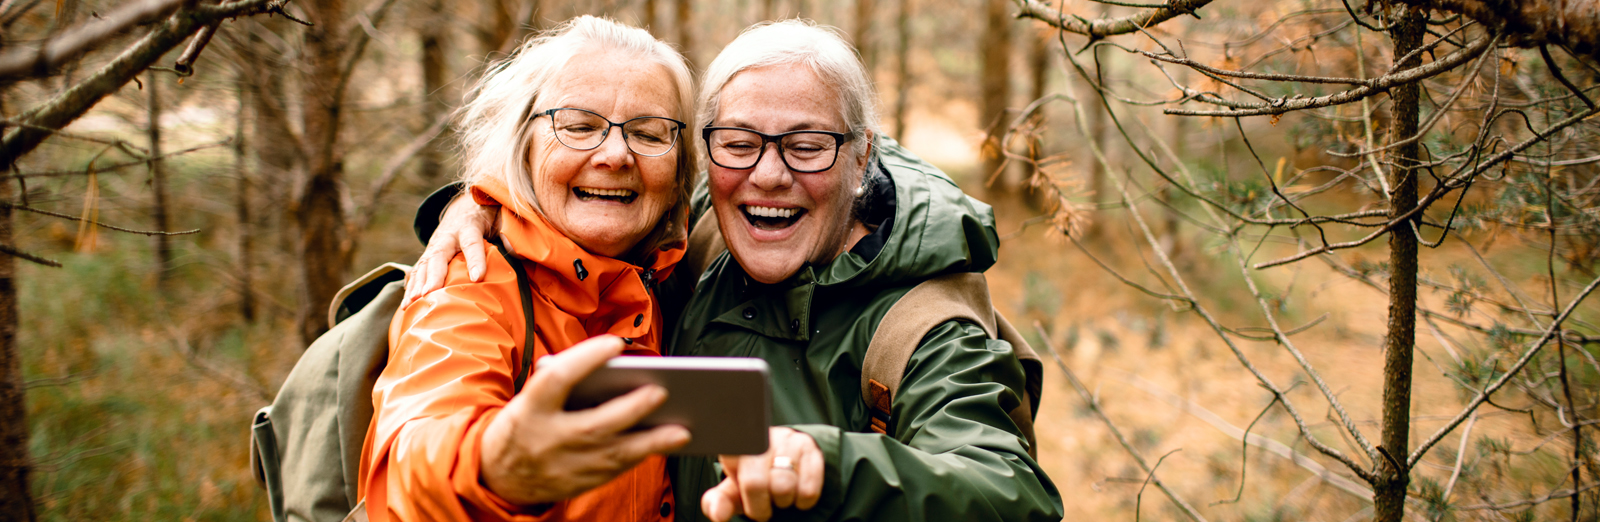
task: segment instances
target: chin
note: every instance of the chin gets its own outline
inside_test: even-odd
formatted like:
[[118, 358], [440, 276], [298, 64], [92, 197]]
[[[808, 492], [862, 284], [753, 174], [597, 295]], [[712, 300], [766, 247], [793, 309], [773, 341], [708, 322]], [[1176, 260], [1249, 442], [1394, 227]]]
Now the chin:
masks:
[[803, 264], [794, 260], [804, 259], [803, 255], [784, 252], [769, 252], [758, 252], [754, 255], [745, 257], [735, 256], [741, 267], [752, 279], [764, 284], [775, 284], [783, 281], [793, 276]]

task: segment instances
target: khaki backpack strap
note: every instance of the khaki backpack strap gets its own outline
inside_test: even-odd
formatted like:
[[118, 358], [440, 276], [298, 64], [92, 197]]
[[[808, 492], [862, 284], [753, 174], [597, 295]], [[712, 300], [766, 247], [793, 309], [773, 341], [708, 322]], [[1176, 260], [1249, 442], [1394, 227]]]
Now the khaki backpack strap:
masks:
[[862, 397], [872, 411], [872, 427], [875, 432], [886, 433], [894, 396], [900, 386], [908, 360], [927, 333], [939, 325], [952, 320], [965, 320], [980, 326], [992, 337], [996, 336], [995, 316], [984, 276], [979, 273], [958, 273], [936, 277], [919, 284], [899, 299], [879, 322], [864, 357], [861, 381]]
[[727, 249], [716, 218], [714, 209], [707, 209], [696, 222], [689, 236], [687, 251], [675, 270], [677, 277], [687, 277], [691, 285], [698, 280], [700, 276], [719, 255]]
[[525, 337], [523, 345], [521, 361], [514, 382], [514, 393], [520, 393], [527, 379], [533, 363], [533, 358], [536, 344], [535, 340], [537, 331], [534, 316], [531, 292], [532, 282], [519, 258], [513, 256], [499, 239], [491, 239], [490, 243], [494, 244], [507, 262], [515, 272], [518, 283], [520, 301], [525, 321]]

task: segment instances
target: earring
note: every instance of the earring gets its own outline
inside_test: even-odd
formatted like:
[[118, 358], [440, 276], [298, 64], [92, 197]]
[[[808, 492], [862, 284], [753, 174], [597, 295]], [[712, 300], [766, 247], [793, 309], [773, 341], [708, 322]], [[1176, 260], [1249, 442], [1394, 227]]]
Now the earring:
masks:
[[855, 188], [853, 194], [855, 198], [860, 198], [864, 196], [866, 189], [865, 185], [860, 185]]

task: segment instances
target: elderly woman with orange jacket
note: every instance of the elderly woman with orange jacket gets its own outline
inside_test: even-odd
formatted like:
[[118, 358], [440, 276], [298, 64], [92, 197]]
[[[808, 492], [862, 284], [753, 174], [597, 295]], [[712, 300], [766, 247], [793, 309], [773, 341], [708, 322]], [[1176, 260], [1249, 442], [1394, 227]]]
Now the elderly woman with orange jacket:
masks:
[[[686, 444], [689, 433], [674, 425], [636, 433], [625, 430], [665, 399], [660, 387], [645, 387], [592, 410], [564, 412], [560, 400], [574, 382], [615, 354], [660, 355], [663, 317], [652, 287], [683, 255], [689, 189], [697, 156], [684, 132], [693, 113], [690, 74], [681, 56], [643, 30], [582, 16], [531, 42], [485, 74], [459, 121], [465, 183], [477, 204], [498, 206], [498, 239], [510, 256], [489, 256], [486, 273], [469, 275], [461, 255], [449, 264], [444, 287], [403, 305], [390, 327], [390, 361], [374, 387], [375, 414], [364, 449], [360, 489], [371, 520], [663, 520], [673, 515], [673, 495], [661, 454]], [[534, 331], [526, 331], [516, 274], [509, 263], [520, 263], [531, 281]], [[537, 363], [519, 394], [514, 381], [525, 359]]]

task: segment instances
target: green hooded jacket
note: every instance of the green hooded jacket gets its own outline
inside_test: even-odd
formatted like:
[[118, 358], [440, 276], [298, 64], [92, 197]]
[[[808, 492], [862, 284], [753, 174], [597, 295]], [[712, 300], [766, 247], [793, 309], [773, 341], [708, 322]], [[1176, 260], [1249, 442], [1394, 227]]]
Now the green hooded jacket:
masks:
[[[901, 296], [927, 278], [951, 272], [983, 272], [995, 263], [999, 244], [990, 206], [966, 196], [947, 176], [886, 138], [878, 138], [878, 161], [893, 182], [893, 219], [879, 238], [883, 247], [870, 259], [850, 251], [824, 265], [807, 265], [787, 281], [767, 286], [748, 279], [726, 251], [709, 264], [668, 337], [669, 355], [760, 357], [770, 364], [774, 423], [811, 435], [826, 457], [825, 483], [820, 501], [812, 510], [778, 509], [773, 520], [994, 520], [998, 521], [1061, 520], [1064, 511], [1058, 491], [1028, 452], [1025, 440], [1007, 414], [1023, 394], [1024, 373], [1008, 342], [990, 340], [979, 326], [953, 321], [937, 327], [924, 338], [907, 365], [904, 380], [893, 402], [889, 436], [871, 432], [869, 411], [860, 393], [861, 364], [878, 322]], [[678, 457], [669, 462], [681, 521], [702, 521], [700, 496], [723, 479], [715, 457]], [[709, 202], [703, 185], [696, 195], [696, 212], [705, 212]]]

